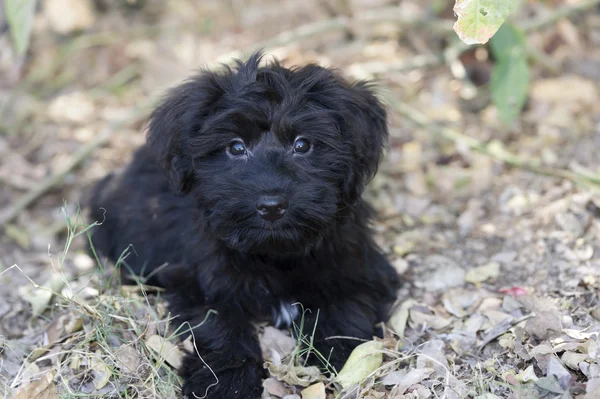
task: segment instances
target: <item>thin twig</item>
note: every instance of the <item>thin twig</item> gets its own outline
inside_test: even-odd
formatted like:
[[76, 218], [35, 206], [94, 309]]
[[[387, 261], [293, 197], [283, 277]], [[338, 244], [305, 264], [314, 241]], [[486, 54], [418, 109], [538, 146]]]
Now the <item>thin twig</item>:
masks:
[[148, 101], [133, 109], [129, 115], [120, 120], [114, 122], [91, 141], [80, 148], [75, 152], [69, 162], [57, 172], [49, 176], [22, 196], [11, 206], [0, 213], [0, 227], [4, 227], [4, 225], [11, 222], [21, 211], [25, 209], [40, 197], [63, 180], [65, 176], [69, 173], [85, 160], [95, 149], [102, 146], [107, 143], [114, 133], [120, 129], [139, 121], [145, 118], [153, 101]]
[[433, 125], [431, 120], [423, 113], [416, 109], [389, 96], [386, 99], [393, 108], [400, 114], [409, 119], [418, 125], [429, 129], [434, 133], [446, 139], [475, 151], [482, 153], [494, 159], [502, 162], [510, 166], [528, 170], [535, 173], [569, 180], [587, 187], [591, 187], [600, 188], [600, 176], [587, 173], [580, 173], [562, 169], [547, 167], [542, 165], [537, 161], [524, 159], [510, 152], [502, 146], [499, 142], [495, 141], [485, 144], [475, 138], [465, 135], [454, 129], [447, 127]]

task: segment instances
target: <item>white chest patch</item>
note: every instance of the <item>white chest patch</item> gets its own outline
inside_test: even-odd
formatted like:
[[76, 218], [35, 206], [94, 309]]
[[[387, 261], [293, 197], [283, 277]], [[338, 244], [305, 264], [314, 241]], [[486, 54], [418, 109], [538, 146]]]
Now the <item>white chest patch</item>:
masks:
[[273, 309], [273, 323], [276, 328], [288, 328], [292, 326], [292, 324], [299, 314], [299, 304], [294, 304], [287, 302], [279, 302], [279, 307], [275, 306]]

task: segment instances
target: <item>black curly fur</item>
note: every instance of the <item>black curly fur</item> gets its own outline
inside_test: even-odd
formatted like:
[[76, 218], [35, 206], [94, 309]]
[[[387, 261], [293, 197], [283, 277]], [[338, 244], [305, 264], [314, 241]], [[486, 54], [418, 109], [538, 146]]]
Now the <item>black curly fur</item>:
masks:
[[[135, 249], [126, 260], [127, 269], [143, 277], [153, 272], [147, 283], [166, 287], [171, 311], [192, 326], [205, 322], [192, 330], [202, 359], [193, 353], [187, 354], [180, 372], [184, 379], [183, 394], [188, 397], [259, 399], [263, 372], [261, 352], [252, 322], [276, 319], [285, 326], [297, 313], [282, 315], [282, 308], [298, 302], [311, 311], [305, 321], [305, 331], [311, 331], [317, 322], [314, 345], [338, 370], [359, 341], [326, 337], [345, 336], [370, 339], [377, 334], [376, 323], [385, 320], [399, 284], [395, 271], [375, 245], [368, 226], [370, 210], [360, 198], [365, 185], [376, 172], [388, 134], [384, 109], [365, 83], [349, 84], [334, 71], [313, 65], [288, 70], [277, 63], [259, 67], [261, 55], [256, 53], [246, 62], [219, 73], [203, 72], [170, 91], [164, 101], [151, 115], [146, 142], [123, 173], [107, 175], [92, 191], [89, 206], [94, 220], [105, 220], [93, 233], [94, 248], [114, 262], [130, 243]], [[282, 218], [273, 222], [260, 218], [256, 210], [257, 197], [266, 194], [286, 195], [290, 206]], [[226, 152], [227, 145], [234, 139], [241, 138], [249, 149], [246, 155], [234, 157]], [[292, 144], [299, 135], [309, 141], [313, 146], [308, 154], [293, 154]]]

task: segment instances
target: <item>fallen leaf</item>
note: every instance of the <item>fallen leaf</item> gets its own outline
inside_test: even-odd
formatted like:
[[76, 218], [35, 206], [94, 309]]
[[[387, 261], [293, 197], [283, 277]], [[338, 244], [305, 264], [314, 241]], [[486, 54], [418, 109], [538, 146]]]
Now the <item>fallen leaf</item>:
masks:
[[554, 376], [550, 376], [546, 377], [543, 377], [538, 379], [535, 383], [538, 387], [547, 391], [555, 393], [563, 393], [564, 391], [561, 387], [558, 382]]
[[284, 358], [292, 353], [297, 344], [296, 340], [284, 331], [267, 325], [259, 338], [265, 360], [269, 360], [279, 364], [283, 358]]
[[579, 364], [590, 359], [587, 354], [583, 354], [567, 351], [565, 351], [561, 357], [561, 361], [566, 366], [573, 370], [579, 370], [580, 368]]
[[383, 361], [383, 356], [381, 351], [383, 347], [382, 343], [375, 341], [370, 341], [359, 345], [352, 352], [336, 378], [336, 380], [343, 388], [347, 388], [353, 385], [358, 384], [368, 377], [370, 374], [380, 367]]
[[557, 313], [550, 311], [543, 311], [535, 314], [537, 315], [527, 321], [525, 327], [526, 332], [537, 339], [544, 340], [556, 335], [560, 330], [561, 332], [562, 324], [559, 316]]
[[506, 295], [503, 299], [502, 305], [502, 309], [507, 312], [512, 312], [522, 307], [523, 307], [523, 305], [512, 297], [513, 296]]
[[409, 309], [416, 303], [413, 299], [408, 299], [399, 306], [393, 314], [389, 320], [389, 324], [392, 328], [400, 337], [404, 337], [404, 333], [409, 316]]
[[274, 378], [268, 378], [263, 381], [263, 386], [270, 395], [273, 395], [279, 398], [283, 398], [286, 395], [287, 391], [283, 383]]
[[517, 376], [516, 376], [520, 382], [524, 382], [525, 383], [529, 381], [535, 381], [539, 380], [535, 373], [533, 365], [530, 365], [524, 370], [517, 374]]
[[403, 394], [413, 385], [419, 383], [432, 374], [435, 370], [431, 368], [421, 368], [419, 369], [413, 369], [411, 370], [403, 376], [399, 378], [396, 376], [390, 378], [391, 374], [383, 378], [381, 382], [385, 385], [397, 385], [396, 391], [395, 389], [396, 394]]
[[445, 378], [449, 369], [449, 365], [443, 350], [445, 345], [443, 340], [433, 340], [423, 344], [417, 358], [416, 366], [420, 369], [431, 368], [435, 370], [435, 376]]
[[301, 391], [302, 399], [326, 399], [325, 388], [324, 384], [322, 383], [318, 383], [308, 387]]
[[270, 374], [279, 380], [285, 382], [290, 385], [306, 387], [315, 382], [320, 381], [325, 379], [318, 367], [314, 366], [303, 367], [294, 365], [292, 361], [282, 364], [277, 364], [267, 361], [265, 364]]
[[24, 383], [28, 384], [36, 377], [40, 375], [40, 369], [37, 365], [36, 363], [31, 363], [27, 361], [25, 361], [23, 365], [23, 372], [21, 376], [21, 380], [23, 384]]
[[99, 390], [105, 387], [108, 383], [112, 374], [110, 369], [98, 356], [94, 356], [91, 360], [91, 367], [93, 372], [95, 376], [93, 380], [93, 384], [96, 390]]
[[558, 359], [553, 356], [549, 359], [547, 367], [547, 376], [554, 376], [564, 391], [567, 388], [572, 378], [572, 377], [568, 370], [562, 365]]
[[502, 321], [487, 332], [484, 336], [479, 348], [483, 347], [489, 343], [509, 330], [512, 326], [512, 322], [513, 318], [509, 315], [505, 315], [508, 316]]
[[140, 364], [140, 359], [138, 351], [131, 346], [122, 344], [116, 352], [116, 356], [119, 362], [129, 371], [134, 373], [137, 372], [138, 368]]
[[168, 341], [164, 338], [158, 335], [152, 335], [146, 339], [146, 346], [154, 352], [160, 359], [165, 361], [169, 364], [175, 369], [179, 369], [181, 365], [183, 355], [179, 349], [173, 344]]
[[543, 343], [534, 347], [529, 351], [532, 356], [539, 355], [545, 355], [554, 353], [554, 350], [551, 345], [547, 344], [548, 343]]
[[411, 321], [414, 323], [415, 327], [424, 325], [431, 328], [435, 330], [439, 330], [444, 328], [448, 326], [453, 321], [434, 314], [427, 314], [421, 311], [417, 308], [412, 307], [409, 312]]
[[570, 337], [579, 340], [585, 340], [596, 337], [600, 334], [599, 332], [588, 332], [590, 333], [583, 332], [586, 330], [565, 329], [561, 330]]
[[468, 271], [465, 276], [466, 281], [474, 284], [478, 284], [490, 279], [496, 279], [500, 272], [500, 264], [497, 262], [490, 262], [488, 264], [474, 268]]
[[457, 263], [450, 259], [439, 255], [433, 255], [426, 258], [423, 263], [433, 270], [422, 278], [415, 281], [415, 285], [430, 292], [444, 290], [453, 287], [457, 287], [463, 285], [465, 280], [465, 271]]
[[13, 399], [59, 399], [58, 392], [56, 386], [53, 381], [53, 375], [50, 371], [44, 375], [38, 380], [20, 389], [16, 394]]
[[380, 382], [384, 385], [389, 386], [399, 385], [404, 377], [408, 374], [406, 369], [400, 369], [402, 370], [397, 370], [385, 375]]
[[586, 385], [586, 394], [583, 399], [596, 399], [599, 397], [600, 393], [600, 378], [593, 378], [588, 381]]
[[590, 315], [597, 320], [600, 320], [600, 305], [595, 305], [597, 306], [593, 307], [591, 311], [590, 310]]
[[63, 277], [58, 274], [53, 274], [52, 278], [40, 288], [36, 288], [29, 286], [23, 287], [19, 292], [22, 298], [30, 303], [32, 307], [32, 312], [33, 316], [37, 316], [43, 313], [47, 307], [53, 295], [61, 290], [65, 282]]

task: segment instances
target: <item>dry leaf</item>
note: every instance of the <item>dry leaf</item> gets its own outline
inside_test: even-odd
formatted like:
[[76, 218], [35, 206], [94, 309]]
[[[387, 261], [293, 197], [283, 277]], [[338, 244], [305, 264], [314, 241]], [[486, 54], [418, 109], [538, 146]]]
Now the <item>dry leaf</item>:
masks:
[[336, 381], [340, 383], [344, 389], [353, 385], [358, 384], [368, 377], [374, 371], [381, 366], [383, 359], [382, 351], [384, 345], [380, 342], [374, 341], [369, 341], [358, 346], [353, 350], [348, 359], [336, 378]]
[[93, 384], [96, 390], [99, 390], [105, 387], [108, 383], [110, 379], [111, 375], [111, 371], [109, 367], [103, 362], [99, 356], [94, 356], [91, 360], [91, 366], [95, 376], [93, 380]]
[[444, 290], [453, 287], [457, 287], [463, 285], [465, 278], [465, 271], [457, 263], [450, 259], [440, 255], [433, 255], [426, 258], [423, 262], [433, 270], [422, 278], [415, 281], [415, 285], [430, 292]]
[[164, 338], [158, 335], [151, 335], [146, 341], [146, 346], [151, 349], [154, 353], [158, 355], [161, 360], [164, 360], [171, 365], [174, 369], [179, 369], [181, 365], [183, 355], [179, 349], [173, 344], [168, 341]]
[[404, 337], [404, 334], [409, 315], [409, 309], [416, 303], [413, 299], [408, 299], [399, 306], [394, 313], [390, 319], [389, 324], [392, 328], [400, 337]]
[[396, 385], [398, 388], [394, 391], [398, 394], [402, 394], [406, 392], [408, 388], [415, 384], [419, 383], [431, 375], [435, 370], [431, 368], [416, 368], [418, 369], [413, 369], [404, 375], [398, 378], [397, 379], [397, 375], [390, 374], [383, 378], [381, 382], [385, 385]]
[[417, 358], [417, 362], [416, 364], [417, 368], [434, 368], [436, 376], [445, 378], [449, 369], [449, 365], [443, 350], [445, 345], [443, 340], [434, 340], [427, 342], [423, 345]]
[[536, 314], [536, 316], [528, 320], [525, 326], [525, 330], [529, 334], [537, 339], [547, 339], [557, 334], [561, 330], [562, 326], [561, 320], [556, 312], [548, 311], [544, 311]]
[[590, 359], [587, 354], [583, 354], [567, 351], [565, 351], [561, 357], [561, 360], [564, 364], [566, 366], [573, 370], [579, 370], [580, 368], [579, 364], [586, 361]]
[[50, 371], [40, 378], [40, 380], [34, 382], [22, 388], [18, 391], [13, 399], [59, 399], [58, 392], [56, 386], [53, 381], [53, 375]]
[[450, 324], [452, 320], [444, 318], [434, 314], [427, 314], [422, 312], [417, 308], [413, 308], [409, 312], [411, 321], [417, 326], [425, 325], [425, 326], [433, 328], [434, 330], [438, 330], [442, 329], [446, 327]]
[[293, 358], [288, 363], [282, 364], [276, 364], [272, 362], [264, 362], [270, 374], [279, 380], [287, 383], [290, 385], [301, 386], [306, 387], [315, 382], [326, 379], [321, 373], [318, 367], [314, 366], [302, 367], [304, 366], [297, 366], [293, 364]]
[[282, 398], [286, 395], [287, 391], [283, 383], [274, 378], [268, 378], [263, 381], [263, 386], [269, 394], [277, 397]]
[[117, 351], [116, 356], [118, 360], [128, 371], [132, 372], [136, 372], [140, 364], [140, 359], [138, 351], [131, 346], [122, 344]]
[[562, 331], [570, 337], [579, 340], [586, 340], [592, 338], [599, 335], [600, 333], [598, 332], [588, 332], [590, 333], [583, 332], [586, 330], [581, 330], [581, 331], [573, 329], [563, 329]]
[[408, 374], [406, 369], [400, 369], [402, 370], [397, 370], [385, 375], [381, 380], [382, 385], [391, 386], [399, 385], [404, 377]]
[[548, 360], [547, 372], [547, 376], [554, 376], [557, 380], [562, 388], [562, 389], [566, 389], [568, 385], [572, 378], [572, 377], [568, 370], [562, 365], [558, 359], [553, 356]]
[[537, 381], [538, 377], [536, 375], [532, 364], [528, 367], [516, 375], [518, 376], [516, 376], [520, 382]]
[[265, 360], [269, 360], [280, 364], [282, 359], [291, 354], [297, 344], [295, 339], [281, 330], [267, 325], [259, 338]]
[[308, 387], [301, 391], [302, 399], [326, 399], [325, 388], [324, 384], [322, 383], [318, 383]]
[[465, 276], [466, 281], [474, 284], [478, 284], [491, 279], [493, 280], [497, 278], [500, 272], [500, 264], [497, 262], [490, 262], [488, 264], [474, 268], [468, 271]]
[[53, 274], [52, 278], [40, 288], [36, 288], [29, 286], [22, 287], [19, 291], [19, 293], [23, 299], [29, 302], [32, 306], [32, 312], [33, 316], [38, 316], [46, 309], [54, 293], [60, 292], [65, 282], [64, 277], [58, 274]]

